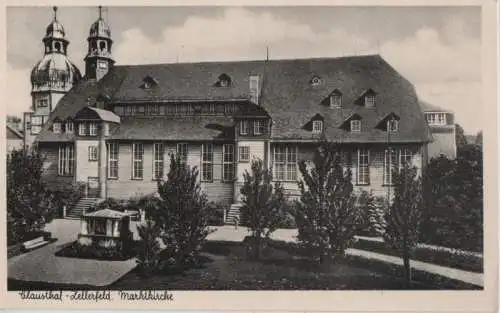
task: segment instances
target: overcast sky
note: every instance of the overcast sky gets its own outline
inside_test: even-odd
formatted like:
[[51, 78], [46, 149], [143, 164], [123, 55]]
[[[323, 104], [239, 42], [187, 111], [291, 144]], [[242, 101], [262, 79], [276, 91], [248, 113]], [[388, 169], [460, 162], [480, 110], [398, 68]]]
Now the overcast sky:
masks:
[[[421, 99], [455, 112], [457, 122], [461, 124], [467, 133], [475, 133], [481, 129], [481, 83], [480, 79], [481, 33], [481, 13], [479, 7], [401, 7], [148, 7], [108, 7], [104, 13], [111, 27], [114, 43], [113, 54], [117, 64], [163, 63], [220, 60], [264, 59], [268, 45], [271, 59], [286, 58], [331, 57], [346, 55], [379, 53], [395, 68], [415, 85], [418, 94]], [[52, 19], [54, 11], [49, 7], [8, 7], [7, 12], [7, 89], [15, 100], [7, 103], [7, 113], [20, 116], [31, 104], [29, 76], [31, 68], [43, 55], [42, 39], [46, 27]], [[97, 17], [97, 7], [61, 7], [58, 11], [58, 18], [63, 25], [70, 43], [68, 56], [84, 72], [83, 59], [87, 50], [86, 41], [90, 25]]]

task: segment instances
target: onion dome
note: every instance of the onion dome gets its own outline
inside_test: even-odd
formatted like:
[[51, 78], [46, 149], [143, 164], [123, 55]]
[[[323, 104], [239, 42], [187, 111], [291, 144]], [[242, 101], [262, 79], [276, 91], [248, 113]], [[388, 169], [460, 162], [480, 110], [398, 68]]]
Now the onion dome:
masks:
[[50, 24], [48, 25], [46, 29], [46, 33], [44, 38], [45, 40], [50, 39], [59, 39], [66, 40], [65, 35], [65, 31], [63, 26], [57, 19], [57, 7], [53, 7], [54, 13], [54, 17]]
[[70, 62], [66, 55], [54, 53], [52, 54], [46, 54], [34, 67], [31, 72], [31, 83], [34, 91], [40, 88], [58, 88], [68, 90], [83, 77], [76, 66]]
[[109, 26], [106, 22], [102, 17], [102, 8], [103, 7], [99, 6], [99, 18], [91, 25], [90, 30], [89, 37], [100, 37], [102, 38], [111, 39], [111, 31]]

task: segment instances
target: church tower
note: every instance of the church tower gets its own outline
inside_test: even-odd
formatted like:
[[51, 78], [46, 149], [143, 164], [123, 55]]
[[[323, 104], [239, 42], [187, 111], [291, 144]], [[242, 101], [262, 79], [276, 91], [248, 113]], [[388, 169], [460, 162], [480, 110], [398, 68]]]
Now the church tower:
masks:
[[35, 137], [41, 130], [45, 123], [48, 119], [49, 115], [54, 109], [59, 101], [82, 77], [80, 72], [76, 66], [67, 58], [67, 51], [69, 43], [66, 37], [65, 31], [62, 25], [57, 18], [57, 6], [53, 8], [53, 19], [46, 29], [45, 35], [42, 40], [44, 47], [44, 55], [41, 60], [36, 63], [31, 72], [32, 98], [32, 112], [26, 112], [24, 118], [25, 145], [31, 145]]
[[113, 42], [111, 38], [111, 32], [108, 25], [102, 16], [102, 7], [99, 5], [99, 18], [91, 25], [88, 40], [88, 52], [85, 58], [85, 75], [86, 79], [93, 79], [99, 81], [109, 70], [113, 66], [115, 62], [112, 57], [111, 51]]

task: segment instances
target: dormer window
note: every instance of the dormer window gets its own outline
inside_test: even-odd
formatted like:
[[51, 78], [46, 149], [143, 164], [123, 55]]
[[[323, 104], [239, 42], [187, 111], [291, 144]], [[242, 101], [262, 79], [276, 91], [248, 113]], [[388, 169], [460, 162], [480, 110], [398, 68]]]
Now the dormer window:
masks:
[[154, 78], [150, 76], [146, 76], [143, 80], [142, 84], [140, 86], [141, 89], [147, 90], [155, 87], [158, 85], [158, 81]]
[[330, 96], [330, 107], [335, 108], [341, 108], [342, 106], [342, 95], [339, 90], [335, 90]]
[[231, 80], [230, 76], [224, 73], [218, 77], [218, 80], [215, 85], [219, 87], [230, 87], [231, 85]]
[[323, 131], [323, 121], [319, 120], [314, 120], [312, 126], [312, 132], [316, 134], [324, 132]]
[[387, 123], [387, 132], [397, 132], [399, 127], [399, 125], [398, 120], [392, 119], [394, 120], [388, 120]]
[[67, 121], [65, 124], [65, 129], [66, 133], [71, 134], [74, 132], [74, 127], [72, 122], [71, 121]]
[[353, 132], [361, 132], [361, 120], [359, 120], [355, 119], [350, 121], [350, 131]]
[[310, 84], [313, 86], [317, 86], [321, 84], [321, 79], [317, 76], [315, 76], [311, 79]]
[[260, 135], [264, 133], [264, 126], [265, 128], [264, 121], [262, 120], [255, 120], [254, 123], [254, 135]]
[[371, 108], [375, 107], [376, 98], [374, 94], [367, 94], [369, 95], [365, 95], [364, 103], [366, 108]]
[[61, 123], [57, 122], [54, 122], [52, 128], [53, 126], [53, 132], [56, 133], [60, 133], [61, 131]]

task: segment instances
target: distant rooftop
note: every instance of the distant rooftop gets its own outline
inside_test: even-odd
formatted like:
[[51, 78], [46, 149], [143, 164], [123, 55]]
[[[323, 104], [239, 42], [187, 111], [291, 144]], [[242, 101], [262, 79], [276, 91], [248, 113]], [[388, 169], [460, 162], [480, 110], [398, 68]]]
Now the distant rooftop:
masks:
[[447, 110], [440, 107], [436, 105], [429, 103], [425, 101], [420, 100], [420, 105], [422, 108], [424, 112], [444, 112], [453, 113], [449, 110]]

